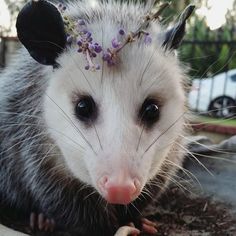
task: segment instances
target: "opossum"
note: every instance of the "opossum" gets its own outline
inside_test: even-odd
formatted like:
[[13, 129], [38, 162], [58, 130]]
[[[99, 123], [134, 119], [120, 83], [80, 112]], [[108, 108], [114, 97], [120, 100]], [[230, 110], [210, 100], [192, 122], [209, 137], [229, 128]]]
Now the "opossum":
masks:
[[[46, 218], [55, 220], [56, 227], [68, 230], [74, 228], [79, 236], [92, 235], [114, 235], [119, 228], [133, 222], [137, 228], [145, 208], [165, 190], [172, 176], [183, 161], [183, 140], [186, 105], [184, 86], [186, 76], [175, 52], [182, 40], [185, 30], [185, 24], [194, 7], [189, 6], [171, 29], [163, 29], [158, 20], [158, 15], [150, 15], [155, 1], [145, 3], [106, 1], [98, 1], [91, 4], [89, 0], [68, 2], [62, 13], [56, 6], [45, 0], [28, 2], [19, 14], [16, 24], [19, 38], [25, 47], [20, 50], [11, 64], [2, 72], [0, 82], [0, 204], [8, 205], [27, 215], [33, 212], [37, 214], [43, 213]], [[77, 52], [80, 43], [68, 40], [67, 25], [78, 21], [90, 30], [83, 34], [89, 34], [89, 40], [98, 42], [103, 51], [110, 52], [109, 48], [117, 49], [114, 64], [101, 54], [93, 55], [99, 65], [92, 69], [85, 65], [88, 61], [92, 65], [89, 48], [82, 53]], [[126, 41], [122, 44], [117, 37], [119, 33]], [[71, 28], [72, 33], [77, 29]]]

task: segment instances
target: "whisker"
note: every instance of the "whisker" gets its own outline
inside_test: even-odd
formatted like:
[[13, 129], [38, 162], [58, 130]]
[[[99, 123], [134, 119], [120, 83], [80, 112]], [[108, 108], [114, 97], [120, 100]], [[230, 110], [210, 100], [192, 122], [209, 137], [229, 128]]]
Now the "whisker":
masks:
[[91, 144], [86, 138], [82, 132], [74, 123], [71, 119], [65, 112], [51, 97], [47, 95], [47, 96], [59, 109], [64, 115], [66, 119], [69, 123], [69, 124], [73, 125], [71, 126], [75, 128], [75, 129], [81, 136], [91, 149], [94, 153], [96, 156], [97, 154], [93, 148]]
[[166, 133], [173, 127], [177, 124], [177, 122], [185, 115], [185, 111], [183, 114], [176, 119], [174, 123], [173, 123], [163, 132], [155, 139], [154, 140], [147, 148], [142, 155], [141, 158], [143, 158], [143, 157], [149, 150], [159, 139], [161, 137]]
[[148, 184], [152, 186], [156, 186], [162, 190], [163, 192], [165, 189], [163, 185], [161, 185], [161, 183], [156, 180], [150, 180]]
[[187, 149], [183, 146], [181, 144], [177, 143], [177, 145], [187, 152], [190, 156], [194, 158], [194, 160], [196, 160], [198, 164], [202, 166], [211, 176], [215, 176], [214, 175], [202, 162], [197, 159], [199, 158], [197, 158]]
[[174, 166], [178, 168], [179, 169], [185, 173], [183, 174], [186, 174], [189, 178], [193, 180], [193, 179], [196, 180], [196, 181], [200, 187], [202, 189], [203, 189], [201, 184], [197, 177], [195, 175], [185, 168], [179, 165], [178, 165], [175, 163], [167, 159], [164, 161], [168, 163], [165, 163], [165, 164]]
[[[194, 115], [207, 115], [211, 115], [212, 112], [220, 111], [224, 109], [225, 108], [215, 108], [217, 109], [213, 109], [209, 111], [198, 111], [200, 112], [194, 111]], [[236, 106], [226, 106], [228, 107], [224, 107], [227, 108], [235, 108]], [[188, 114], [193, 115], [193, 112], [191, 111], [186, 114]], [[236, 116], [232, 117], [234, 120], [235, 117]]]
[[103, 148], [100, 137], [97, 130], [96, 126], [93, 124], [92, 124], [94, 128], [96, 135], [97, 138], [100, 146], [101, 150], [103, 150]]
[[182, 189], [192, 194], [192, 192], [186, 188], [186, 187], [181, 184], [170, 175], [169, 174], [168, 172], [163, 172], [163, 174], [159, 173], [157, 174], [161, 177], [166, 178], [181, 189]]
[[[70, 55], [70, 57], [76, 66], [76, 70], [77, 68], [82, 74], [84, 78], [93, 92], [94, 92], [94, 90], [91, 84], [83, 71], [80, 67], [76, 60], [73, 57], [71, 52], [69, 51], [71, 50], [67, 50], [67, 51]], [[34, 40], [34, 42], [43, 43], [45, 43], [46, 42], [51, 44], [63, 50], [65, 49], [63, 48], [59, 45], [53, 42], [45, 40]]]
[[143, 216], [141, 212], [139, 210], [135, 205], [135, 204], [131, 202], [132, 203], [130, 203], [141, 216]]
[[48, 156], [57, 146], [58, 145], [53, 145], [46, 153], [42, 158], [41, 160], [38, 164], [38, 166], [41, 166], [44, 161]]
[[153, 52], [148, 61], [141, 75], [140, 82], [139, 81], [139, 86], [141, 86], [143, 81], [144, 76], [148, 69], [151, 64], [153, 58], [157, 50], [157, 49], [156, 47], [154, 51], [153, 49]]
[[236, 164], [236, 161], [230, 160], [228, 159], [215, 156], [206, 155], [202, 154], [197, 154], [199, 153], [191, 152], [197, 156], [204, 157], [211, 159], [222, 161], [224, 161], [232, 164]]
[[190, 139], [190, 138], [180, 135], [181, 137], [197, 144], [209, 150], [210, 151], [219, 153], [224, 154], [236, 154], [236, 153], [232, 152], [228, 152], [218, 149], [213, 149], [208, 146], [201, 143], [197, 141], [193, 140]]
[[144, 130], [144, 126], [145, 127], [143, 123], [142, 128], [138, 141], [137, 148], [136, 146], [136, 151], [137, 153], [140, 145], [141, 139], [141, 138], [143, 134]]
[[159, 74], [154, 80], [151, 84], [146, 90], [145, 94], [147, 94], [150, 89], [155, 85], [158, 85], [156, 84], [158, 81], [158, 84], [162, 82], [164, 79], [162, 78], [166, 78], [164, 76], [165, 71], [164, 70], [160, 73]]
[[[221, 70], [222, 72], [222, 70], [225, 66], [226, 65], [230, 63], [230, 62], [233, 58], [236, 52], [233, 52], [224, 65], [222, 66], [215, 72], [214, 73], [212, 76], [213, 77], [219, 73]], [[220, 61], [221, 58], [219, 57], [215, 62], [210, 65], [202, 76], [201, 78], [205, 75], [214, 64], [216, 64], [216, 62]]]
[[91, 196], [97, 193], [97, 191], [95, 189], [94, 191], [87, 195], [83, 200], [85, 200], [89, 198]]
[[[18, 126], [22, 127], [26, 126], [27, 127], [40, 127], [40, 124], [23, 123], [22, 124], [16, 123], [12, 123], [9, 125], [0, 126], [0, 128], [6, 128]], [[50, 127], [46, 127], [51, 130], [52, 130], [57, 133], [65, 137], [71, 141], [82, 149], [84, 150], [84, 147], [82, 146], [78, 143], [68, 136], [66, 135], [62, 132]], [[44, 124], [41, 125], [44, 127]], [[69, 144], [68, 142], [67, 144]], [[79, 148], [78, 150], [80, 150]]]
[[1, 152], [0, 154], [3, 154], [11, 150], [18, 145], [28, 140], [41, 136], [43, 136], [44, 133], [44, 135], [47, 133], [43, 132], [38, 134], [37, 134], [33, 136], [22, 140], [16, 143], [9, 148]]

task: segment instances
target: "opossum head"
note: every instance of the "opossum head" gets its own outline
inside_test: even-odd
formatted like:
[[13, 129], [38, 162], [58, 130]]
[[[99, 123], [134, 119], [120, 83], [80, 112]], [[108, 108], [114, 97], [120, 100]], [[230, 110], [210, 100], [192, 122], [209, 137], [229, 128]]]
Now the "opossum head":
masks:
[[[93, 186], [109, 203], [122, 204], [128, 204], [138, 197], [147, 183], [160, 172], [164, 162], [183, 129], [183, 116], [185, 109], [185, 98], [182, 83], [185, 76], [173, 51], [179, 44], [183, 36], [185, 20], [169, 31], [162, 30], [156, 22], [150, 22], [146, 29], [152, 37], [152, 43], [147, 45], [143, 42], [142, 37], [135, 39], [136, 41], [125, 46], [117, 55], [119, 60], [116, 65], [110, 66], [98, 55], [96, 59], [101, 68], [96, 71], [85, 70], [86, 57], [78, 53], [76, 42], [66, 46], [61, 17], [54, 6], [44, 1], [31, 2], [18, 18], [18, 33], [19, 37], [30, 53], [39, 63], [53, 65], [57, 64], [57, 68], [48, 73], [48, 88], [45, 92], [44, 115], [49, 132], [62, 153], [64, 163], [75, 177], [87, 184]], [[127, 32], [131, 32], [139, 27], [143, 20], [141, 16], [145, 16], [150, 8], [146, 6], [127, 4], [123, 5], [113, 2], [96, 5], [96, 11], [89, 5], [80, 1], [68, 7], [68, 12], [75, 18], [82, 15], [97, 42], [105, 49], [109, 48], [113, 39], [121, 27]], [[54, 27], [47, 22], [42, 23], [35, 12], [38, 8], [41, 13], [41, 17], [53, 21]], [[31, 25], [26, 33], [21, 30], [21, 21]], [[29, 12], [33, 13], [35, 20], [27, 21]], [[35, 41], [43, 41], [46, 45], [39, 44]]]

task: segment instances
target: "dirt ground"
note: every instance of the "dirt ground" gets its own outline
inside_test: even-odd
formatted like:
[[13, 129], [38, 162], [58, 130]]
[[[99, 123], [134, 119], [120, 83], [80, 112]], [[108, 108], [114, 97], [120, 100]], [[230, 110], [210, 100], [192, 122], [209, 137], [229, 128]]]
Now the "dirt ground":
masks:
[[213, 201], [213, 199], [209, 197], [191, 197], [187, 194], [184, 193], [177, 188], [173, 188], [164, 195], [162, 199], [158, 204], [157, 209], [157, 213], [153, 216], [151, 218], [157, 221], [158, 229], [157, 235], [160, 236], [168, 235], [169, 236], [200, 236], [198, 235], [206, 236], [211, 235], [217, 236], [236, 235], [236, 217], [230, 212], [232, 206], [221, 203]]

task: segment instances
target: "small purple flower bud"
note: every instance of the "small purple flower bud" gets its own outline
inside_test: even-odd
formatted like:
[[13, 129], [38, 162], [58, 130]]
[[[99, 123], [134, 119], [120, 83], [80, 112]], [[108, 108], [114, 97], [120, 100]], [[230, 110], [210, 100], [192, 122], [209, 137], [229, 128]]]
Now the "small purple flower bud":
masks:
[[89, 70], [90, 66], [88, 65], [86, 65], [85, 68], [85, 70]]
[[79, 19], [81, 20], [78, 20], [78, 25], [82, 26], [85, 25], [85, 21], [83, 19]]
[[95, 50], [95, 46], [94, 45], [90, 43], [88, 47], [88, 48], [90, 51], [94, 51]]
[[88, 31], [86, 36], [88, 37], [86, 38], [90, 38], [92, 34], [90, 34], [92, 33]]
[[96, 65], [96, 70], [100, 70], [100, 65]]
[[81, 33], [86, 34], [88, 33], [88, 30], [86, 29], [82, 29], [84, 30], [80, 31]]
[[63, 6], [62, 9], [64, 12], [66, 10], [66, 6]]
[[80, 41], [77, 41], [77, 45], [82, 46], [82, 41], [78, 40]]
[[88, 42], [92, 42], [93, 41], [93, 37], [92, 39], [91, 37], [87, 39]]
[[58, 6], [60, 8], [62, 8], [63, 6], [60, 2]]
[[92, 53], [92, 57], [96, 57], [98, 55], [96, 53]]
[[111, 57], [108, 53], [104, 53], [102, 58], [104, 61], [108, 61], [112, 58]]
[[95, 45], [95, 51], [96, 53], [100, 53], [102, 51], [102, 47], [99, 45]]
[[80, 48], [76, 51], [79, 53], [83, 52], [82, 51], [82, 48]]
[[119, 34], [123, 36], [125, 33], [126, 32], [122, 29], [120, 29], [119, 32]]
[[145, 44], [151, 44], [152, 43], [152, 39], [151, 36], [148, 35], [150, 34], [146, 35], [144, 40]]
[[67, 43], [72, 43], [74, 37], [72, 35], [68, 35], [67, 39]]
[[110, 66], [114, 66], [115, 64], [115, 62], [111, 59], [107, 61], [109, 67]]
[[114, 48], [118, 48], [120, 45], [121, 44], [117, 41], [118, 40], [114, 38], [112, 41], [112, 47]]

